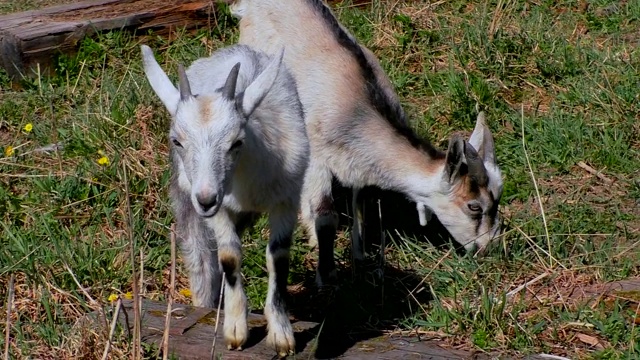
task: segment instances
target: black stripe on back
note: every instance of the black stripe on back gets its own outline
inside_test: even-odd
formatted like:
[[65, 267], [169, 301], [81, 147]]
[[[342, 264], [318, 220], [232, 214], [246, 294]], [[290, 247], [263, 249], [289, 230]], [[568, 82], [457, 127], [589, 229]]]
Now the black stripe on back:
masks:
[[439, 159], [444, 158], [444, 154], [434, 147], [428, 140], [420, 138], [409, 126], [404, 112], [399, 102], [394, 101], [387, 96], [380, 84], [372, 66], [357, 41], [344, 31], [328, 6], [327, 6], [320, 0], [306, 0], [312, 4], [325, 21], [340, 45], [351, 53], [358, 63], [361, 70], [361, 74], [365, 82], [369, 100], [379, 114], [384, 117], [397, 133], [408, 141], [413, 147], [421, 150], [434, 159]]

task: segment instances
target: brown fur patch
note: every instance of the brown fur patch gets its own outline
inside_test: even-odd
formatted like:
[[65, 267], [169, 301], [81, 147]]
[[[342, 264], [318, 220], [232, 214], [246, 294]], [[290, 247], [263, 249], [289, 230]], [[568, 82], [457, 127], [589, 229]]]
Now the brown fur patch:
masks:
[[459, 207], [466, 207], [467, 203], [473, 200], [477, 200], [481, 202], [483, 208], [486, 212], [493, 204], [493, 200], [489, 193], [489, 191], [486, 187], [480, 187], [478, 191], [474, 191], [472, 183], [473, 181], [470, 176], [466, 175], [459, 179], [452, 192], [455, 205]]
[[218, 255], [219, 261], [222, 266], [224, 270], [234, 270], [239, 268], [241, 259], [241, 255], [232, 249], [227, 247], [222, 247], [218, 249]]
[[333, 201], [331, 197], [329, 196], [323, 196], [322, 200], [318, 206], [317, 207], [316, 211], [319, 216], [328, 215], [332, 214], [334, 209], [333, 205]]
[[241, 258], [240, 254], [233, 250], [229, 248], [220, 248], [218, 251], [219, 262], [225, 275], [227, 284], [234, 288], [238, 280], [237, 276], [240, 272], [240, 268]]
[[215, 115], [214, 108], [212, 105], [214, 99], [208, 96], [201, 96], [198, 100], [198, 119], [203, 126], [209, 124], [213, 120]]

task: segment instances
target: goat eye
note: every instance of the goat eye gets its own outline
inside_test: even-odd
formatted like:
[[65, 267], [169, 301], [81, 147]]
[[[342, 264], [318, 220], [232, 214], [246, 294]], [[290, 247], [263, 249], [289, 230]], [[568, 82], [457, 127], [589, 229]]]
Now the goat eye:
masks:
[[232, 151], [238, 149], [241, 145], [242, 147], [243, 142], [242, 140], [236, 140], [232, 145], [229, 151]]
[[183, 147], [181, 143], [175, 138], [171, 138], [172, 143], [176, 146], [181, 148]]
[[470, 211], [477, 213], [477, 212], [481, 212], [482, 210], [481, 206], [475, 203], [471, 203], [467, 205]]

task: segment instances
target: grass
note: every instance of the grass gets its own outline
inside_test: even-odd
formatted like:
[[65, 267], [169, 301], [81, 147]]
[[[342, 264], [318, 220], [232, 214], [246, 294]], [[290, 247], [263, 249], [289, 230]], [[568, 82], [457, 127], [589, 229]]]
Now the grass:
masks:
[[[477, 106], [486, 109], [506, 183], [501, 208], [506, 230], [499, 247], [480, 260], [432, 245], [422, 239], [394, 237], [388, 245], [384, 287], [369, 273], [359, 280], [350, 276], [347, 233], [340, 238], [337, 254], [345, 287], [336, 295], [336, 304], [353, 304], [347, 311], [338, 307], [319, 317], [320, 298], [310, 295], [315, 255], [306, 249], [302, 230], [293, 249], [291, 284], [296, 284], [291, 310], [323, 319], [341, 319], [348, 327], [416, 333], [462, 348], [516, 355], [545, 352], [574, 358], [621, 359], [640, 357], [639, 292], [591, 304], [572, 300], [571, 292], [580, 287], [638, 276], [640, 272], [640, 91], [640, 1], [523, 1], [465, 2], [457, 0], [437, 3], [376, 1], [367, 7], [340, 4], [335, 9], [342, 22], [379, 56], [414, 123], [416, 130], [442, 147], [454, 131], [471, 131]], [[9, 351], [15, 358], [101, 356], [107, 334], [100, 329], [85, 329], [78, 321], [84, 313], [96, 309], [88, 295], [109, 310], [108, 296], [132, 291], [123, 164], [127, 171], [137, 255], [142, 251], [144, 283], [140, 291], [147, 298], [164, 300], [169, 282], [169, 227], [173, 220], [168, 203], [167, 114], [147, 83], [141, 70], [139, 44], [149, 43], [174, 79], [178, 62], [189, 62], [237, 39], [236, 21], [223, 12], [216, 27], [174, 37], [169, 42], [152, 34], [138, 38], [116, 31], [83, 41], [77, 55], [58, 58], [58, 75], [24, 80], [20, 91], [13, 90], [5, 73], [0, 71], [0, 149], [11, 157], [0, 155], [0, 299], [7, 299], [9, 277], [15, 274], [15, 295]], [[245, 235], [243, 273], [252, 309], [263, 308], [267, 283], [263, 252], [267, 242], [266, 221], [261, 221]], [[116, 337], [111, 356], [124, 357], [130, 349], [123, 333]], [[581, 160], [614, 181], [611, 186], [576, 165]], [[178, 268], [177, 288], [188, 288], [184, 269]], [[541, 275], [540, 279], [514, 294], [509, 292]], [[41, 151], [50, 144], [60, 144], [59, 151]], [[536, 196], [532, 178], [537, 181], [541, 196]], [[185, 295], [176, 294], [178, 301], [190, 301]], [[541, 207], [546, 215], [546, 229], [541, 218]], [[527, 166], [524, 143], [532, 166]], [[92, 335], [78, 337], [79, 330]]]
[[8, 14], [14, 12], [26, 11], [41, 8], [47, 6], [61, 5], [70, 3], [77, 2], [77, 0], [26, 0], [18, 1], [4, 0], [0, 0], [0, 14]]

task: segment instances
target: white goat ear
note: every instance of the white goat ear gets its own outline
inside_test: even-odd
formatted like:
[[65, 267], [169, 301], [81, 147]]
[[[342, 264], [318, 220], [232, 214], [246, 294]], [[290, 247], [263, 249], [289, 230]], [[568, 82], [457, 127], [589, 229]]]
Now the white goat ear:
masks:
[[145, 45], [141, 45], [143, 64], [145, 74], [152, 88], [163, 103], [171, 115], [174, 116], [177, 110], [178, 104], [180, 100], [180, 93], [159, 65], [155, 59], [152, 49]]
[[475, 149], [482, 160], [495, 165], [495, 147], [493, 138], [489, 128], [486, 123], [486, 117], [484, 112], [479, 112], [474, 130], [469, 139], [469, 143]]
[[247, 117], [253, 113], [253, 112], [270, 90], [274, 83], [280, 70], [283, 58], [284, 50], [283, 48], [278, 55], [277, 54], [261, 74], [245, 89], [243, 98], [242, 99], [242, 110]]

